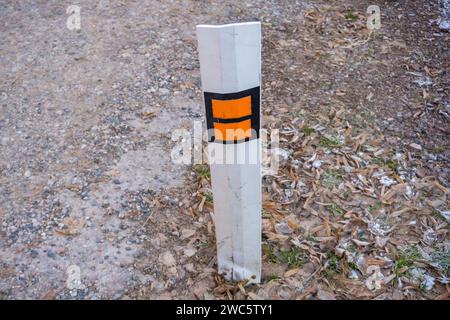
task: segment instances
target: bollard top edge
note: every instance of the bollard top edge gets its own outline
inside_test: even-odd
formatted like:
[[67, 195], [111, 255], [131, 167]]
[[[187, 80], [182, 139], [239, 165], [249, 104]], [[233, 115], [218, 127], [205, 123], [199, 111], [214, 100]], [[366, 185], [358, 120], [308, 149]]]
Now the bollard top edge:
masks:
[[224, 28], [229, 27], [240, 26], [257, 25], [261, 25], [261, 22], [259, 21], [251, 21], [253, 22], [248, 22], [234, 23], [219, 25], [212, 25], [202, 24], [196, 25], [196, 28], [199, 29], [207, 28], [214, 29]]

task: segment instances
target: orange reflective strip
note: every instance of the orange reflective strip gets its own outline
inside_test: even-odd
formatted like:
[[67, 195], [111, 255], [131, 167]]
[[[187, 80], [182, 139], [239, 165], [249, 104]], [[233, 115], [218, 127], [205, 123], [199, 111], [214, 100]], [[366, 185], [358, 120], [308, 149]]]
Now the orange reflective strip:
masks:
[[220, 100], [212, 99], [212, 109], [214, 118], [228, 119], [239, 118], [251, 115], [251, 96], [247, 96], [239, 99], [229, 100]]
[[229, 123], [214, 123], [214, 135], [216, 140], [225, 141], [229, 141], [242, 140], [251, 137], [251, 120], [250, 119], [239, 122]]

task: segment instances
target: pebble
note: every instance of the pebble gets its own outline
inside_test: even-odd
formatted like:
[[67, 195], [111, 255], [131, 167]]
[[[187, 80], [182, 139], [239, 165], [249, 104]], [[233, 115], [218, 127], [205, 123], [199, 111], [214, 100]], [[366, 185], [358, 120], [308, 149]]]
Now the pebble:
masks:
[[287, 223], [283, 222], [275, 224], [275, 228], [276, 232], [280, 234], [292, 234], [294, 231]]
[[163, 264], [169, 267], [171, 267], [175, 265], [176, 263], [176, 261], [173, 255], [168, 251], [162, 255], [160, 259]]
[[196, 249], [192, 248], [189, 248], [185, 249], [183, 253], [184, 253], [185, 256], [190, 257], [194, 256], [197, 251]]
[[30, 254], [33, 259], [34, 258], [38, 257], [39, 254], [38, 251], [37, 251], [33, 249], [30, 251]]

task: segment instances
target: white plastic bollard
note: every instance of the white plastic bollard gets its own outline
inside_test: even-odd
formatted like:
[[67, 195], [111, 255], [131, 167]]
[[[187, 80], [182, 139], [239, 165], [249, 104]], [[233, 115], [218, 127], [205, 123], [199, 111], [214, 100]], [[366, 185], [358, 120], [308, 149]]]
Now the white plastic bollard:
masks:
[[218, 270], [226, 279], [238, 281], [247, 280], [251, 283], [259, 283], [261, 276], [261, 143], [259, 137], [260, 126], [261, 40], [261, 26], [259, 22], [249, 22], [215, 26], [211, 25], [197, 25], [197, 34], [202, 84], [208, 131], [208, 151], [214, 203], [214, 218], [217, 246]]

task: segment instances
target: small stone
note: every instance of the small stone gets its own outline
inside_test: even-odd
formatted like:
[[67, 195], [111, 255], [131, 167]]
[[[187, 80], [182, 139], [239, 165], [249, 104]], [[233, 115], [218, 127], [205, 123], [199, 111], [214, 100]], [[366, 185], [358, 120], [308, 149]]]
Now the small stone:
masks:
[[322, 164], [322, 161], [320, 160], [315, 160], [312, 164], [313, 167], [316, 168], [320, 168]]
[[143, 258], [145, 255], [145, 251], [144, 249], [140, 249], [133, 253], [134, 258], [139, 259]]
[[184, 250], [184, 255], [188, 257], [190, 257], [194, 256], [197, 251], [195, 248], [188, 248]]
[[196, 231], [191, 229], [183, 229], [181, 232], [181, 239], [183, 240], [188, 238], [192, 236], [196, 233]]
[[189, 263], [185, 265], [185, 267], [186, 271], [190, 272], [194, 272], [195, 270], [194, 265], [191, 263]]
[[280, 234], [292, 234], [294, 231], [287, 223], [283, 222], [276, 224], [275, 227], [276, 232]]
[[172, 254], [168, 251], [161, 256], [161, 262], [165, 265], [169, 267], [171, 267], [175, 265], [176, 263], [176, 261]]

